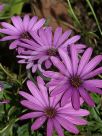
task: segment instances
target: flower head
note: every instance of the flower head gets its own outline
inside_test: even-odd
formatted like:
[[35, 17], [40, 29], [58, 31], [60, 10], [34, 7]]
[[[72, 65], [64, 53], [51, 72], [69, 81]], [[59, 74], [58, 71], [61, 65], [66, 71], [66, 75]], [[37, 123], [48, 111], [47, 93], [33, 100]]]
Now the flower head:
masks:
[[0, 12], [3, 11], [4, 7], [4, 4], [0, 4]]
[[96, 68], [98, 64], [102, 61], [102, 55], [99, 55], [95, 57], [92, 59], [90, 59], [92, 54], [92, 48], [88, 48], [81, 57], [78, 57], [78, 54], [75, 46], [71, 46], [70, 52], [70, 56], [67, 55], [63, 50], [59, 50], [60, 58], [61, 56], [62, 61], [57, 58], [53, 57], [51, 57], [51, 59], [53, 63], [59, 70], [59, 72], [47, 71], [43, 72], [45, 76], [50, 77], [51, 79], [51, 80], [48, 84], [49, 88], [50, 87], [51, 92], [51, 96], [54, 96], [58, 94], [63, 93], [62, 102], [61, 100], [62, 105], [66, 104], [69, 97], [71, 100], [72, 104], [75, 109], [79, 109], [80, 107], [80, 100], [79, 102], [80, 95], [88, 105], [93, 106], [94, 106], [94, 102], [88, 92], [102, 94], [102, 89], [101, 91], [102, 85], [102, 80], [96, 79], [93, 78], [96, 76], [102, 73], [102, 67]]
[[1, 101], [0, 100], [0, 105], [5, 104], [11, 103], [9, 102], [11, 101], [6, 99]]
[[29, 89], [31, 94], [27, 93], [23, 91], [19, 91], [20, 95], [24, 97], [24, 100], [20, 101], [22, 102], [20, 103], [28, 109], [33, 110], [30, 112], [25, 114], [20, 117], [21, 120], [26, 119], [35, 119], [35, 122], [31, 125], [32, 130], [36, 130], [40, 128], [46, 121], [47, 125], [47, 136], [52, 136], [53, 134], [53, 132], [55, 129], [59, 136], [60, 135], [64, 136], [64, 134], [62, 128], [63, 128], [69, 131], [70, 132], [77, 134], [79, 132], [75, 125], [86, 125], [87, 123], [88, 122], [80, 117], [85, 116], [89, 114], [89, 113], [87, 110], [81, 109], [77, 111], [73, 109], [73, 108], [70, 102], [66, 105], [64, 106], [60, 106], [59, 102], [61, 95], [59, 95], [55, 97], [51, 97], [50, 98], [49, 93], [45, 84], [41, 77], [38, 77], [37, 80], [37, 87], [32, 81], [28, 81], [27, 84], [27, 85]]
[[0, 24], [4, 27], [1, 29], [0, 28], [0, 32], [7, 35], [7, 36], [4, 37], [0, 40], [2, 41], [13, 40], [13, 41], [10, 45], [10, 49], [18, 48], [17, 47], [18, 43], [19, 45], [20, 40], [24, 38], [25, 39], [31, 39], [31, 37], [29, 33], [32, 31], [36, 31], [40, 28], [42, 27], [45, 22], [45, 19], [41, 19], [38, 21], [37, 22], [38, 18], [39, 17], [35, 16], [30, 19], [29, 15], [25, 15], [23, 19], [19, 16], [13, 16], [11, 19], [13, 24], [12, 25], [8, 23], [4, 22], [3, 22]]
[[[25, 63], [27, 64], [27, 68], [34, 68], [34, 70], [31, 70], [35, 72], [35, 66], [37, 69], [37, 65], [34, 65], [40, 63], [42, 65], [43, 62], [45, 62], [45, 66], [47, 69], [51, 67], [52, 63], [50, 59], [51, 57], [52, 56], [59, 57], [59, 49], [63, 49], [66, 53], [67, 51], [69, 46], [72, 44], [76, 43], [80, 38], [79, 34], [70, 38], [68, 37], [70, 36], [72, 31], [71, 30], [65, 31], [66, 32], [62, 33], [62, 28], [60, 27], [58, 27], [55, 31], [53, 35], [52, 28], [50, 27], [45, 27], [47, 28], [42, 28], [37, 32], [39, 33], [31, 32], [30, 33], [34, 40], [33, 41], [27, 40], [22, 40], [26, 43], [22, 43], [22, 41], [19, 45], [23, 48], [26, 48], [26, 50], [21, 52], [21, 54], [17, 56], [17, 57], [21, 59], [19, 62], [20, 63]], [[81, 44], [76, 44], [78, 52], [82, 52], [85, 47], [85, 45]]]

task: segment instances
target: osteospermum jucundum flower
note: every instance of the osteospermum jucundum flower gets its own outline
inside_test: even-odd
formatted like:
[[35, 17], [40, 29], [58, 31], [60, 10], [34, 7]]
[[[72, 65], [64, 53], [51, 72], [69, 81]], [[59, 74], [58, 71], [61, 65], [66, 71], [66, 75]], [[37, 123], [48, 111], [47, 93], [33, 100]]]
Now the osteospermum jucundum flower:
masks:
[[37, 31], [38, 29], [42, 27], [45, 22], [45, 19], [43, 18], [39, 20], [38, 21], [38, 17], [36, 16], [35, 16], [30, 19], [29, 15], [25, 15], [23, 19], [19, 16], [14, 16], [11, 18], [12, 22], [12, 24], [6, 23], [7, 22], [2, 22], [1, 24], [3, 28], [1, 30], [0, 28], [0, 32], [7, 35], [7, 36], [4, 37], [0, 40], [2, 41], [13, 40], [13, 41], [10, 45], [10, 47], [9, 45], [10, 49], [13, 49], [19, 46], [16, 45], [18, 45], [20, 40], [23, 39], [31, 39], [31, 37], [29, 33], [29, 32], [33, 31]]
[[3, 11], [4, 7], [4, 4], [0, 4], [0, 12]]
[[[62, 33], [62, 28], [60, 27], [58, 27], [55, 31], [53, 35], [52, 28], [50, 27], [45, 27], [47, 28], [42, 28], [37, 32], [39, 33], [32, 32], [30, 33], [31, 35], [34, 39], [34, 41], [26, 40], [23, 41], [26, 43], [22, 43], [18, 44], [23, 48], [23, 47], [26, 48], [26, 51], [22, 51], [22, 53], [18, 56], [17, 57], [21, 59], [19, 62], [20, 63], [27, 63], [27, 69], [31, 68], [35, 70], [32, 70], [34, 73], [37, 68], [37, 61], [42, 64], [44, 62], [45, 62], [45, 66], [46, 68], [50, 68], [52, 64], [52, 63], [50, 59], [51, 56], [59, 57], [59, 54], [58, 49], [62, 49], [66, 52], [67, 52], [67, 48], [72, 44], [76, 43], [80, 38], [80, 36], [78, 35], [74, 36], [69, 38], [69, 35], [70, 37], [72, 31], [71, 30], [65, 31], [66, 32]], [[85, 45], [81, 44], [76, 44], [78, 52], [82, 52], [85, 47]]]
[[59, 102], [60, 96], [52, 97], [49, 96], [49, 93], [45, 84], [42, 78], [41, 77], [37, 77], [37, 87], [31, 80], [27, 81], [27, 85], [30, 91], [30, 94], [23, 91], [19, 91], [20, 95], [24, 97], [24, 100], [21, 101], [21, 104], [26, 107], [26, 108], [31, 110], [31, 112], [25, 114], [20, 117], [21, 120], [26, 119], [33, 119], [35, 120], [31, 127], [32, 130], [36, 130], [40, 128], [44, 123], [46, 124], [47, 122], [47, 136], [53, 136], [54, 129], [59, 134], [57, 135], [64, 136], [63, 129], [61, 128], [63, 128], [72, 133], [78, 134], [77, 133], [79, 132], [75, 125], [86, 125], [87, 123], [88, 122], [80, 117], [85, 116], [86, 116], [90, 113], [86, 110], [82, 109], [75, 111], [77, 110], [74, 110], [70, 102], [66, 105], [64, 106], [60, 106]]
[[98, 65], [102, 60], [102, 55], [98, 55], [92, 59], [91, 58], [92, 52], [92, 48], [88, 48], [81, 57], [78, 57], [78, 54], [75, 46], [71, 46], [70, 52], [70, 56], [67, 55], [63, 50], [59, 50], [60, 58], [61, 56], [62, 61], [54, 57], [51, 57], [51, 59], [53, 63], [59, 70], [59, 72], [48, 71], [44, 72], [44, 75], [51, 78], [51, 80], [48, 84], [48, 85], [52, 91], [50, 96], [54, 96], [58, 94], [63, 93], [62, 102], [61, 100], [62, 105], [66, 104], [69, 97], [71, 100], [72, 104], [75, 109], [79, 109], [80, 107], [80, 100], [79, 102], [80, 95], [88, 105], [93, 106], [94, 106], [94, 102], [89, 94], [89, 92], [94, 93], [102, 94], [102, 89], [101, 91], [102, 85], [102, 80], [101, 80], [97, 78], [95, 79], [94, 77], [102, 73], [102, 67], [96, 68]]
[[9, 104], [10, 100], [6, 99], [5, 100], [1, 100], [0, 103], [0, 105], [5, 104]]

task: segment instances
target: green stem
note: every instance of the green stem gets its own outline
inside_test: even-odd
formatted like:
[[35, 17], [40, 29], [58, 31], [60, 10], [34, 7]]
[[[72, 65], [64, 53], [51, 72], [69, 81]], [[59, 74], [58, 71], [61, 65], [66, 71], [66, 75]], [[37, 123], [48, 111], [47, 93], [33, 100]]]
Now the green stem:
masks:
[[67, 0], [69, 7], [74, 19], [75, 19], [79, 26], [81, 26], [81, 25], [76, 15], [75, 14], [70, 2], [70, 0]]
[[35, 136], [38, 136], [38, 131], [35, 131]]
[[19, 84], [21, 85], [21, 81], [20, 83], [19, 80], [15, 79], [14, 78], [8, 71], [6, 71], [4, 67], [0, 64], [0, 67], [5, 74], [14, 80]]
[[72, 29], [79, 33], [80, 32], [82, 31], [76, 28], [72, 25], [67, 22], [65, 22], [61, 20], [59, 20], [59, 22], [65, 24], [63, 25], [67, 26]]
[[89, 6], [91, 10], [95, 20], [99, 30], [101, 35], [102, 35], [101, 27], [100, 27], [97, 17], [91, 4], [89, 0], [86, 0], [86, 1]]

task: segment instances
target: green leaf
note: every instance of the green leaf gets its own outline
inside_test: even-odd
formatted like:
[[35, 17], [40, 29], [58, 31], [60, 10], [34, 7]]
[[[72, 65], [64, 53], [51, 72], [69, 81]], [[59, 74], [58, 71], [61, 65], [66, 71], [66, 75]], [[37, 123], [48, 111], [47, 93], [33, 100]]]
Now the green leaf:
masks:
[[28, 124], [26, 124], [24, 125], [20, 127], [19, 127], [17, 132], [18, 136], [29, 136], [29, 132], [28, 128], [29, 128]]
[[13, 131], [12, 131], [14, 124], [16, 120], [14, 119], [12, 119], [6, 127], [4, 127], [1, 131], [0, 129], [0, 134], [3, 136], [13, 136]]
[[16, 14], [19, 15], [21, 13], [22, 9], [24, 3], [23, 2], [13, 5], [13, 8], [12, 6], [10, 14], [12, 15]]

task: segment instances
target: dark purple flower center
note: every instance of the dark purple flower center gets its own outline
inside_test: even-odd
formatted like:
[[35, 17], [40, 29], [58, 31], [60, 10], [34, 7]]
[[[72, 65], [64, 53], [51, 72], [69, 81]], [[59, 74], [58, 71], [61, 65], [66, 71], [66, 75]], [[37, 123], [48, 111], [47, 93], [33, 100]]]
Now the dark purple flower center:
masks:
[[47, 117], [52, 118], [56, 116], [56, 109], [54, 108], [50, 107], [45, 109], [45, 113]]
[[20, 37], [23, 39], [29, 39], [30, 41], [31, 37], [30, 34], [27, 32], [23, 32], [25, 33], [22, 33]]
[[47, 53], [48, 53], [49, 56], [56, 56], [58, 54], [58, 50], [55, 48], [50, 48]]
[[75, 88], [81, 87], [80, 86], [82, 83], [82, 81], [79, 76], [73, 76], [75, 77], [71, 77], [70, 80], [71, 85]]

